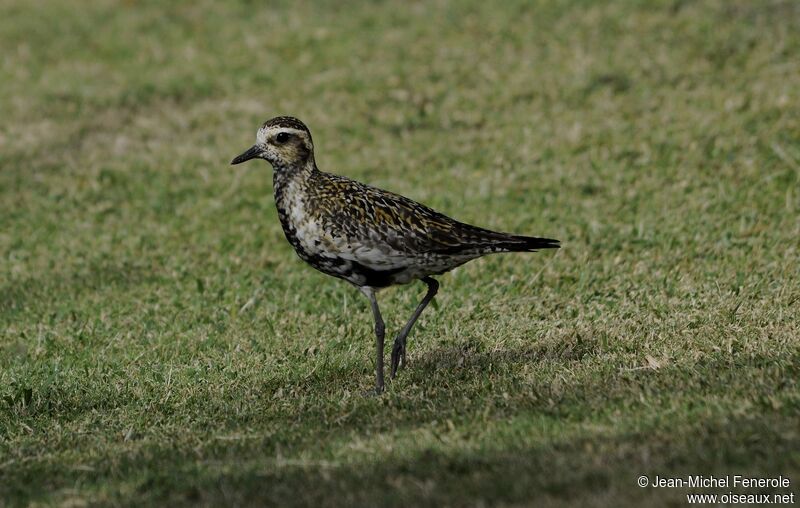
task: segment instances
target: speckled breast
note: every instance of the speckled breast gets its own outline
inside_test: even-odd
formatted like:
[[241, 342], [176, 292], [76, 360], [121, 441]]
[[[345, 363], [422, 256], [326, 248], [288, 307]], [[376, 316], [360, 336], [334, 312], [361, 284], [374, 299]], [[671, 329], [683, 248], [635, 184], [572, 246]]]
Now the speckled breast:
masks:
[[336, 242], [329, 232], [324, 229], [322, 220], [314, 213], [313, 204], [308, 202], [309, 196], [302, 188], [303, 182], [299, 179], [283, 179], [276, 175], [274, 188], [277, 211], [285, 236], [300, 258], [316, 269], [333, 276], [345, 279], [357, 285], [362, 285], [364, 281], [354, 273], [352, 263], [337, 257], [335, 248]]

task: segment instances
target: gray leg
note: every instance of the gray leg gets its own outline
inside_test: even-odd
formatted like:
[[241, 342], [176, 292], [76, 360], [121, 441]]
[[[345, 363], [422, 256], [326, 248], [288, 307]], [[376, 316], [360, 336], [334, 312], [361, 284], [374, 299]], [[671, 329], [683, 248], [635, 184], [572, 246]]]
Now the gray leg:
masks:
[[376, 391], [379, 395], [384, 389], [384, 360], [383, 362], [384, 351], [385, 325], [380, 312], [374, 289], [370, 287], [366, 286], [359, 289], [366, 295], [370, 302], [375, 324], [376, 346]]
[[428, 304], [432, 301], [438, 290], [439, 284], [436, 280], [430, 277], [423, 277], [422, 281], [426, 283], [428, 287], [427, 293], [419, 304], [409, 320], [396, 337], [393, 345], [391, 359], [391, 377], [393, 380], [402, 359], [403, 368], [407, 365], [406, 354], [406, 338], [419, 317]]

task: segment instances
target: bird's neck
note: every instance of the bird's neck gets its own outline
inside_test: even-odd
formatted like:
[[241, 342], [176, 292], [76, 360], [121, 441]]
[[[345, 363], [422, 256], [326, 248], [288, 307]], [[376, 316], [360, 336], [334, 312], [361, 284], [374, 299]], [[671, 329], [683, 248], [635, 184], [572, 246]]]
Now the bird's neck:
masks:
[[296, 198], [305, 193], [305, 189], [310, 185], [310, 181], [313, 177], [319, 171], [314, 163], [313, 158], [307, 163], [301, 166], [280, 168], [282, 167], [276, 167], [273, 173], [273, 187], [276, 204], [279, 208], [287, 208]]

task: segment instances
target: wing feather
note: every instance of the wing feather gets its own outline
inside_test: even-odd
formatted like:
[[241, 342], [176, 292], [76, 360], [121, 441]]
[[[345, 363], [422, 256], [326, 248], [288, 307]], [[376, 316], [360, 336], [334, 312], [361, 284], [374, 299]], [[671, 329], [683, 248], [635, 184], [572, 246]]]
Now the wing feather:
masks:
[[523, 237], [488, 230], [460, 222], [406, 197], [363, 184], [342, 176], [320, 172], [318, 177], [327, 180], [312, 186], [313, 198], [318, 206], [311, 207], [319, 212], [324, 229], [337, 239], [337, 256], [376, 270], [400, 269], [418, 264], [423, 257], [460, 255], [470, 258], [503, 250], [524, 250]]

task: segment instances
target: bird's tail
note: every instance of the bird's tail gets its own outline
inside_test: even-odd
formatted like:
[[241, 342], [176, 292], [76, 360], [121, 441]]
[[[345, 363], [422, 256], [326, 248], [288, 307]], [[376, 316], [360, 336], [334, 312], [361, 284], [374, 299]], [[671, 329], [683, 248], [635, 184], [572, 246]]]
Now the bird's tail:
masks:
[[560, 248], [560, 241], [553, 239], [537, 237], [532, 237], [517, 235], [508, 235], [494, 245], [510, 252], [531, 252], [543, 249], [555, 249]]
[[532, 252], [542, 249], [551, 249], [560, 248], [560, 241], [555, 239], [517, 235], [494, 231], [461, 223], [458, 232], [460, 237], [458, 242], [436, 250], [436, 252], [443, 254], [468, 254], [475, 257], [492, 253], [511, 252]]

